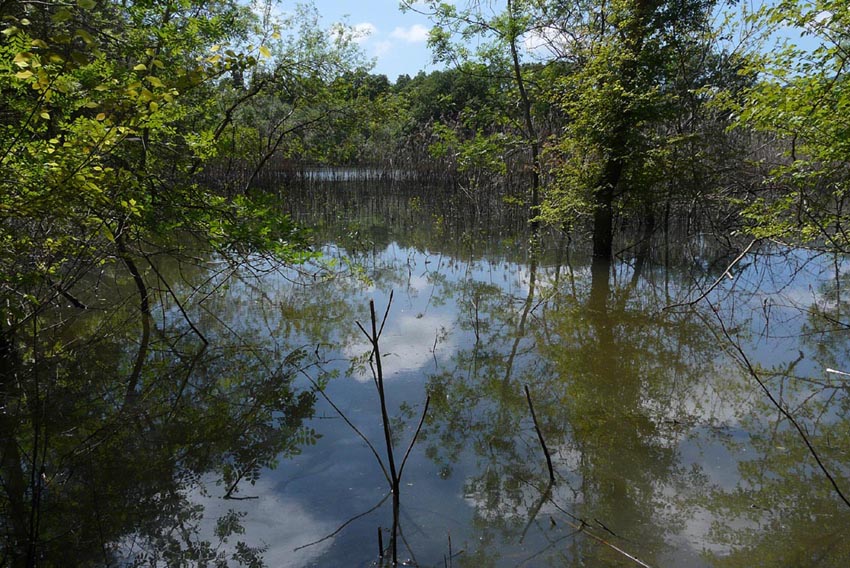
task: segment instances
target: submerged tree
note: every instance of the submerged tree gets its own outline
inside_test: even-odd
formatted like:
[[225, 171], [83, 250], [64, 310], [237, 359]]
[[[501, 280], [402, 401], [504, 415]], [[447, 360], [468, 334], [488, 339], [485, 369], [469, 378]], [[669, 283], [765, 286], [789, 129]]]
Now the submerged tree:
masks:
[[571, 62], [573, 71], [559, 81], [555, 97], [566, 115], [565, 128], [553, 148], [552, 159], [555, 182], [548, 196], [547, 218], [559, 221], [589, 215], [593, 218], [593, 258], [609, 262], [613, 255], [614, 221], [619, 211], [632, 211], [644, 216], [651, 227], [656, 206], [682, 190], [677, 182], [701, 182], [682, 175], [674, 160], [676, 147], [684, 147], [693, 158], [713, 142], [710, 136], [719, 134], [717, 127], [702, 131], [707, 117], [698, 89], [717, 86], [725, 76], [721, 67], [729, 62], [715, 53], [709, 21], [717, 2], [710, 0], [680, 2], [627, 0], [610, 3], [548, 3], [561, 56]]

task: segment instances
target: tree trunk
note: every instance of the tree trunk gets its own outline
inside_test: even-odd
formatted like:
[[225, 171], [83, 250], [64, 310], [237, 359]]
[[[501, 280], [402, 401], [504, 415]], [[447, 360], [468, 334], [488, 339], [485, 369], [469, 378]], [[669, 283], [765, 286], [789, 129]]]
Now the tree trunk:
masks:
[[[530, 217], [530, 226], [533, 236], [536, 237], [539, 231], [540, 199], [539, 195], [540, 189], [540, 145], [538, 136], [532, 116], [532, 107], [522, 74], [522, 68], [517, 47], [517, 40], [512, 25], [509, 40], [515, 79], [520, 94], [526, 130], [532, 155], [532, 179]], [[509, 17], [513, 20], [514, 14], [512, 1], [508, 0], [507, 5]]]
[[612, 145], [613, 157], [609, 159], [605, 165], [600, 185], [594, 195], [595, 201], [593, 232], [593, 260], [599, 259], [610, 263], [613, 259], [613, 238], [615, 189], [619, 185], [623, 170], [623, 162], [621, 157], [625, 150], [625, 124], [615, 136], [616, 143]]

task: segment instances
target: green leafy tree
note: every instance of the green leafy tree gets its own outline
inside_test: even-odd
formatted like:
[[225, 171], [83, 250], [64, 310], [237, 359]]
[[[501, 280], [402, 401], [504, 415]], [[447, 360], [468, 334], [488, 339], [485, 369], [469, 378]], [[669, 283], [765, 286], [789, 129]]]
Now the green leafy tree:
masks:
[[[138, 534], [157, 553], [146, 561], [224, 563], [223, 552], [180, 531], [198, 519], [184, 492], [203, 475], [216, 475], [233, 496], [241, 481], [254, 481], [260, 470], [312, 438], [299, 424], [312, 410], [312, 395], [291, 388], [300, 357], [282, 363], [256, 357], [245, 332], [237, 346], [188, 300], [213, 294], [205, 285], [225, 286], [225, 276], [246, 263], [273, 265], [307, 259], [306, 243], [290, 219], [261, 199], [240, 192], [225, 196], [198, 183], [198, 175], [223, 148], [221, 140], [235, 116], [257, 94], [238, 85], [268, 68], [284, 69], [291, 53], [283, 47], [326, 38], [305, 18], [303, 41], [286, 37], [242, 3], [228, 0], [136, 2], [80, 1], [72, 3], [0, 2], [0, 315], [0, 397], [3, 407], [0, 458], [3, 559], [15, 565], [117, 562], [121, 540]], [[323, 70], [316, 74], [290, 72], [300, 81], [299, 102], [332, 71], [324, 45], [304, 50], [299, 65]], [[202, 282], [180, 289], [195, 266]], [[180, 259], [180, 270], [165, 270], [163, 257]], [[233, 536], [237, 525], [227, 520], [218, 536]], [[226, 268], [210, 277], [210, 254]], [[253, 561], [257, 552], [241, 546], [241, 561]], [[305, 120], [324, 120], [318, 111]]]
[[847, 252], [848, 244], [845, 223], [850, 143], [846, 110], [850, 104], [850, 82], [847, 75], [848, 47], [850, 43], [850, 23], [846, 7], [842, 2], [826, 1], [805, 2], [789, 1], [766, 7], [750, 16], [751, 21], [769, 32], [781, 29], [792, 29], [809, 38], [815, 47], [807, 50], [788, 43], [753, 59], [745, 71], [759, 79], [738, 103], [730, 105], [738, 118], [737, 125], [746, 130], [754, 130], [775, 140], [771, 146], [776, 154], [763, 160], [761, 166], [767, 173], [763, 186], [745, 198], [745, 214], [756, 236], [806, 242], [817, 241], [831, 251]]
[[[467, 164], [504, 173], [508, 156], [520, 149], [526, 154], [525, 159], [519, 162], [530, 174], [529, 202], [532, 227], [537, 228], [539, 212], [541, 177], [540, 159], [542, 142], [538, 122], [535, 118], [535, 105], [541, 101], [540, 84], [535, 81], [539, 69], [527, 64], [528, 54], [524, 46], [524, 37], [533, 31], [541, 12], [540, 2], [508, 0], [502, 10], [491, 4], [469, 2], [461, 6], [433, 0], [425, 3], [424, 7], [416, 8], [410, 2], [402, 2], [402, 9], [415, 9], [429, 15], [435, 23], [429, 39], [435, 59], [452, 64], [478, 78], [497, 85], [500, 104], [495, 114], [471, 105], [466, 112], [473, 117], [482, 114], [499, 128], [476, 128], [468, 140], [448, 139], [455, 145], [464, 142], [458, 152]], [[503, 147], [502, 156], [494, 155], [493, 148]], [[470, 157], [483, 156], [479, 163], [471, 162]], [[469, 49], [471, 44], [479, 44], [477, 50]], [[468, 124], [475, 124], [474, 117]]]
[[[701, 110], [705, 97], [696, 96], [700, 89], [717, 86], [717, 69], [729, 61], [713, 53], [713, 34], [709, 24], [716, 2], [707, 0], [681, 2], [624, 0], [611, 3], [547, 3], [559, 54], [572, 68], [558, 83], [554, 95], [565, 114], [565, 128], [552, 149], [554, 183], [548, 197], [546, 217], [556, 223], [589, 216], [593, 223], [593, 257], [607, 263], [612, 259], [615, 219], [619, 211], [634, 212], [651, 219], [655, 205], [666, 200], [676, 183], [676, 155], [699, 156], [708, 145], [707, 140], [720, 129], [700, 130], [706, 115]], [[686, 161], [692, 170], [695, 159]]]
[[124, 264], [139, 285], [140, 309], [146, 311], [146, 293], [138, 260], [142, 249], [181, 231], [224, 253], [237, 242], [286, 254], [298, 238], [287, 219], [256, 210], [246, 199], [227, 200], [194, 184], [193, 177], [213, 150], [221, 118], [212, 113], [216, 84], [227, 73], [257, 64], [250, 50], [224, 49], [225, 43], [242, 44], [253, 25], [251, 11], [235, 2], [132, 4], [81, 2], [73, 6], [54, 4], [44, 8], [25, 3], [4, 3], [2, 58], [3, 125], [0, 134], [0, 159], [6, 174], [0, 182], [0, 270], [4, 303], [4, 334], [14, 333], [16, 325], [60, 296], [71, 298], [76, 280], [90, 268], [116, 260]]

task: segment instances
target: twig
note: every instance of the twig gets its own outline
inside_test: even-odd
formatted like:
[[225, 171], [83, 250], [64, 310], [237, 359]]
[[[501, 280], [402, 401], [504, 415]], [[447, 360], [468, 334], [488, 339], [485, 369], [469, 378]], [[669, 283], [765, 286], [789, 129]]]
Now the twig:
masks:
[[775, 408], [793, 425], [819, 467], [828, 480], [839, 497], [850, 508], [850, 501], [844, 494], [839, 487], [836, 481], [824, 464], [802, 427], [793, 416], [773, 395], [761, 379], [747, 356], [739, 344], [733, 340], [719, 314], [714, 310], [716, 316], [723, 334], [730, 344], [739, 355], [745, 368], [750, 375], [759, 385]]
[[165, 286], [166, 290], [171, 296], [183, 317], [191, 329], [202, 342], [205, 346], [209, 344], [205, 336], [196, 326], [186, 311], [184, 307], [168, 282], [163, 276], [153, 261], [146, 255], [144, 257], [148, 264], [157, 276], [161, 283]]
[[369, 440], [348, 418], [334, 403], [312, 378], [302, 369], [298, 370], [314, 387], [319, 393], [346, 423], [366, 444], [372, 452], [376, 459], [388, 483], [391, 483], [390, 476], [381, 458], [376, 449]]
[[582, 526], [578, 527], [569, 521], [564, 521], [573, 528], [582, 532], [591, 538], [619, 553], [635, 563], [645, 568], [651, 568], [650, 566], [641, 560], [617, 546], [590, 532], [587, 529], [586, 523], [582, 521]]
[[528, 531], [542, 508], [543, 504], [551, 497], [553, 482], [550, 481], [543, 492], [535, 505], [531, 510], [528, 520], [519, 540], [520, 544], [522, 544]]
[[387, 409], [383, 377], [382, 363], [379, 343], [379, 339], [387, 319], [393, 298], [392, 291], [379, 330], [374, 300], [370, 300], [369, 304], [370, 308], [371, 334], [366, 331], [363, 325], [357, 322], [358, 326], [367, 337], [372, 347], [372, 360], [370, 364], [379, 396], [381, 415], [386, 447], [390, 487], [393, 498], [393, 521], [390, 544], [393, 566], [397, 566], [397, 552], [398, 520], [400, 504], [400, 484], [399, 475], [395, 462], [390, 421]]
[[425, 406], [416, 430], [405, 453], [400, 466], [398, 474], [399, 479], [401, 479], [404, 468], [411, 451], [415, 443], [423, 425], [430, 403], [430, 395], [426, 396]]
[[349, 519], [341, 525], [333, 532], [320, 539], [307, 544], [297, 547], [292, 551], [295, 552], [319, 544], [337, 535], [346, 527], [353, 522], [373, 512], [381, 506], [387, 499], [390, 495], [388, 492], [378, 503], [368, 510]]
[[389, 296], [388, 302], [382, 321], [380, 328], [375, 338], [376, 342], [381, 337], [393, 300], [394, 296], [394, 291], [391, 290]]
[[708, 289], [707, 289], [698, 297], [692, 301], [673, 304], [664, 307], [661, 311], [664, 311], [679, 307], [686, 307], [695, 305], [704, 299], [726, 278], [731, 278], [730, 270], [740, 262], [761, 239], [753, 239], [748, 245], [727, 267], [723, 272]]
[[555, 476], [550, 454], [539, 426], [535, 411], [533, 405], [528, 385], [526, 384], [524, 388], [534, 425], [540, 444], [546, 458], [550, 481], [550, 485], [555, 484]]
[[569, 520], [564, 520], [564, 523], [577, 531], [585, 534], [599, 543], [604, 545], [621, 554], [635, 563], [645, 568], [651, 568], [650, 566], [638, 558], [595, 534], [590, 532], [588, 523], [583, 519], [577, 517], [559, 505], [554, 500], [550, 500], [554, 507], [569, 517], [578, 521], [578, 524]]

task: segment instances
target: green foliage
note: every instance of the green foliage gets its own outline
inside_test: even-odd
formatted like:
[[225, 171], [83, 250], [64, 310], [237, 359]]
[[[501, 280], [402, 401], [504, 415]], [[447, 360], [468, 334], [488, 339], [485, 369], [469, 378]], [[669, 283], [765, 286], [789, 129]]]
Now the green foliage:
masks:
[[337, 133], [352, 130], [351, 103], [332, 88], [332, 82], [361, 57], [351, 35], [342, 27], [332, 35], [317, 27], [318, 13], [302, 6], [284, 21], [260, 20], [247, 6], [232, 0], [210, 0], [194, 4], [173, 0], [158, 3], [81, 2], [67, 6], [55, 3], [37, 11], [26, 3], [4, 3], [0, 47], [0, 91], [3, 101], [0, 129], [0, 163], [5, 174], [0, 181], [0, 294], [13, 316], [3, 319], [12, 327], [36, 306], [45, 306], [60, 293], [68, 293], [86, 271], [117, 259], [132, 260], [152, 245], [170, 247], [178, 234], [221, 254], [250, 251], [272, 252], [285, 261], [302, 261], [305, 242], [290, 220], [275, 207], [247, 196], [241, 188], [223, 197], [196, 182], [206, 163], [226, 154], [259, 167], [272, 155], [311, 157], [331, 155], [339, 140]]
[[808, 51], [787, 42], [768, 56], [754, 59], [745, 72], [760, 79], [746, 91], [743, 100], [728, 105], [736, 115], [738, 128], [755, 130], [777, 138], [774, 146], [784, 154], [784, 158], [763, 164], [769, 172], [759, 199], [750, 202], [744, 212], [755, 235], [806, 242], [819, 241], [830, 250], [847, 251], [850, 247], [844, 225], [845, 201], [850, 175], [850, 112], [850, 84], [846, 71], [848, 43], [850, 39], [850, 20], [844, 3], [827, 0], [811, 2], [783, 2], [750, 15], [752, 23], [770, 30], [790, 28], [814, 39], [816, 47]]
[[[686, 180], [676, 179], [699, 166], [698, 154], [705, 152], [717, 130], [710, 127], [713, 118], [705, 110], [698, 90], [715, 84], [714, 69], [727, 63], [713, 52], [713, 38], [707, 24], [715, 2], [699, 0], [681, 3], [659, 1], [643, 3], [625, 0], [606, 5], [606, 20], [587, 17], [599, 8], [592, 2], [575, 11], [567, 10], [556, 2], [561, 29], [569, 30], [569, 38], [591, 38], [586, 41], [570, 40], [562, 48], [575, 61], [569, 71], [560, 78], [551, 93], [565, 115], [566, 127], [548, 153], [555, 182], [550, 188], [543, 216], [552, 222], [574, 221], [601, 208], [644, 211], [645, 207], [671, 197], [670, 188]], [[695, 179], [689, 185], [701, 182]]]
[[[228, 161], [247, 166], [252, 171], [259, 169], [270, 159], [294, 159], [345, 162], [356, 154], [355, 141], [364, 128], [377, 112], [368, 105], [380, 98], [382, 88], [379, 81], [367, 88], [361, 83], [370, 79], [353, 31], [341, 24], [327, 30], [319, 26], [319, 15], [313, 6], [299, 5], [291, 13], [265, 25], [274, 29], [263, 48], [265, 54], [250, 76], [235, 73], [216, 98], [220, 112], [226, 116], [217, 147], [219, 154]], [[240, 180], [243, 184], [242, 190], [252, 180]]]
[[459, 139], [457, 131], [439, 123], [434, 126], [434, 133], [437, 139], [428, 149], [435, 158], [443, 158], [450, 156], [460, 172], [465, 173], [474, 171], [478, 169], [502, 175], [507, 174], [507, 165], [505, 161], [505, 156], [513, 147], [518, 145], [517, 140], [510, 140], [506, 134], [497, 132], [488, 136], [480, 131], [464, 140]]
[[[0, 512], [4, 520], [3, 555], [9, 562], [159, 564], [225, 565], [228, 559], [259, 566], [259, 551], [235, 541], [233, 554], [196, 535], [202, 513], [188, 494], [206, 474], [235, 493], [240, 482], [255, 482], [260, 471], [317, 439], [315, 433], [300, 424], [313, 411], [313, 395], [291, 386], [301, 357], [270, 362], [248, 347], [252, 330], [242, 330], [235, 345], [191, 301], [206, 302], [225, 284], [207, 272], [210, 257], [232, 269], [243, 261], [274, 266], [310, 258], [303, 233], [274, 203], [244, 191], [223, 194], [197, 183], [204, 166], [224, 152], [223, 135], [253, 95], [237, 79], [249, 76], [269, 94], [273, 85], [287, 113], [297, 100], [300, 122], [268, 130], [283, 142], [311, 146], [306, 127], [332, 114], [327, 108], [301, 109], [310, 92], [317, 94], [317, 106], [331, 97], [316, 86], [325, 85], [357, 54], [349, 39], [327, 36], [303, 10], [288, 22], [301, 35], [288, 37], [237, 0], [105, 2], [80, 1], [65, 3], [0, 2], [0, 325], [0, 393], [5, 411], [0, 416], [0, 475], [4, 481]], [[224, 541], [239, 533], [238, 519], [231, 516], [219, 523], [216, 539]], [[203, 274], [187, 292], [179, 287], [198, 266]], [[150, 548], [146, 551], [116, 550], [135, 538]], [[183, 261], [178, 271], [163, 266], [176, 257]], [[260, 137], [242, 124], [237, 133]], [[37, 528], [26, 523], [29, 516], [40, 518]]]

